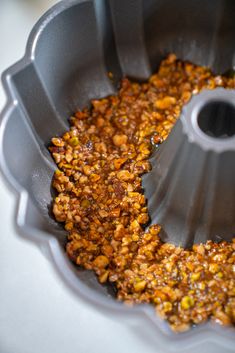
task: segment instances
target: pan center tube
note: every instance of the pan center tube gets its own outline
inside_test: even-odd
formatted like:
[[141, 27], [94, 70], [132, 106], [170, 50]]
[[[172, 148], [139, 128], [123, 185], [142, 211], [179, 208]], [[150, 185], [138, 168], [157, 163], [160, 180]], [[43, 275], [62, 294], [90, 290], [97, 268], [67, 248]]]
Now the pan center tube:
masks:
[[232, 104], [222, 101], [213, 101], [215, 102], [210, 102], [204, 105], [200, 111], [198, 115], [198, 124], [200, 128], [203, 132], [209, 136], [216, 138], [227, 138], [235, 135], [235, 108]]
[[233, 238], [235, 231], [235, 90], [218, 88], [214, 90], [206, 90], [195, 96], [191, 100], [183, 109], [180, 117], [166, 141], [161, 144], [153, 153], [150, 159], [152, 170], [143, 176], [142, 181], [145, 196], [147, 200], [151, 224], [160, 224], [163, 230], [161, 236], [162, 240], [184, 247], [190, 247], [195, 243], [204, 243], [208, 240], [218, 241], [225, 240], [229, 241]]

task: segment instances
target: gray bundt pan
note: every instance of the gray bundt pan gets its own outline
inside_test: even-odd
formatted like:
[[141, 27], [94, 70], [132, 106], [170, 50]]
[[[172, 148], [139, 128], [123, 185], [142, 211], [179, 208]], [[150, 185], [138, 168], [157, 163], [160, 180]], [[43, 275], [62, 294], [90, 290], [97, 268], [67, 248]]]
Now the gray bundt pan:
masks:
[[[222, 327], [208, 323], [194, 328], [188, 332], [180, 334], [173, 334], [167, 324], [156, 316], [152, 307], [145, 305], [128, 308], [115, 300], [111, 288], [99, 285], [93, 273], [75, 269], [66, 257], [64, 249], [65, 233], [50, 215], [50, 207], [53, 194], [51, 182], [55, 166], [47, 149], [51, 137], [62, 133], [68, 126], [67, 120], [71, 113], [89, 103], [90, 99], [102, 97], [115, 93], [118, 81], [124, 75], [140, 80], [146, 79], [157, 67], [162, 58], [169, 52], [175, 52], [179, 58], [212, 67], [215, 72], [223, 72], [234, 66], [235, 54], [235, 2], [227, 0], [194, 0], [130, 0], [90, 1], [68, 0], [60, 3], [47, 12], [35, 26], [30, 36], [24, 58], [5, 72], [3, 76], [3, 83], [7, 96], [7, 103], [1, 115], [0, 136], [0, 160], [2, 173], [17, 197], [16, 224], [18, 233], [36, 243], [58, 271], [58, 280], [62, 279], [76, 294], [89, 302], [102, 312], [131, 326], [146, 343], [146, 349], [151, 345], [165, 352], [180, 351], [189, 352], [235, 352], [234, 341], [234, 329]], [[108, 71], [113, 72], [115, 80], [112, 84], [106, 75]]]

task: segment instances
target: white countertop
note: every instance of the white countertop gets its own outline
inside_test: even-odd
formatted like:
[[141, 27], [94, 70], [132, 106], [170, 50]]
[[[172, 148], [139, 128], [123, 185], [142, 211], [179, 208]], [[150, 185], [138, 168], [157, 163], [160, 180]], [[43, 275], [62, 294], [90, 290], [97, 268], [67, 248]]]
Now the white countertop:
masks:
[[[0, 175], [0, 212], [1, 236], [0, 245], [0, 353], [94, 353], [160, 352], [157, 348], [152, 349], [145, 344], [134, 331], [125, 325], [99, 313], [70, 292], [57, 275], [51, 265], [36, 246], [21, 238], [14, 229], [14, 220], [15, 199], [13, 193], [7, 188]], [[34, 23], [46, 9], [57, 1], [49, 0], [0, 0], [0, 73], [22, 56], [28, 35]], [[1, 84], [0, 87], [0, 110], [4, 106], [5, 97]], [[24, 283], [29, 283], [26, 288]]]

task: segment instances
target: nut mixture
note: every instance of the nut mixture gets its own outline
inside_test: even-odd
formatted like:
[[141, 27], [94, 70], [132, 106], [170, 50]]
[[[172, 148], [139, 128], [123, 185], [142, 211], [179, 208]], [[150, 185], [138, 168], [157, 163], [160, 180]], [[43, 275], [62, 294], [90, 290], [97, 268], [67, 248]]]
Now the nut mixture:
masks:
[[170, 54], [161, 64], [158, 72], [145, 83], [132, 82], [124, 77], [117, 95], [98, 100], [93, 100], [91, 109], [79, 110], [71, 119], [71, 128], [61, 137], [52, 137], [51, 153], [58, 167], [53, 177], [53, 187], [59, 192], [53, 203], [53, 212], [57, 222], [63, 222], [68, 235], [66, 250], [69, 257], [76, 264], [90, 270], [94, 270], [101, 283], [113, 282], [117, 289], [117, 298], [128, 303], [152, 303], [161, 317], [167, 320], [174, 331], [185, 331], [193, 324], [198, 324], [210, 318], [221, 324], [227, 325], [235, 323], [235, 241], [228, 243], [224, 241], [218, 244], [209, 241], [205, 244], [194, 245], [192, 249], [186, 250], [168, 243], [164, 243], [159, 239], [160, 225], [151, 226], [146, 232], [145, 227], [149, 219], [146, 201], [141, 188], [141, 176], [150, 170], [151, 166], [148, 161], [153, 145], [157, 145], [166, 139], [180, 114], [183, 105], [189, 101], [191, 96], [206, 88], [213, 89], [217, 87], [235, 88], [234, 78], [213, 75], [209, 69], [178, 60], [174, 54]]

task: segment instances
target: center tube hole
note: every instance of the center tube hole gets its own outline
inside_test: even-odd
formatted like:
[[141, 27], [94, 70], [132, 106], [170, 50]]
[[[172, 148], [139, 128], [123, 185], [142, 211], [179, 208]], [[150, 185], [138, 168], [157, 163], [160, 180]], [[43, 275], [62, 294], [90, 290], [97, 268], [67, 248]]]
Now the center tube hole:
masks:
[[216, 101], [205, 104], [198, 114], [198, 124], [200, 128], [203, 132], [209, 136], [216, 138], [227, 138], [235, 135], [235, 106], [229, 103], [222, 101]]

